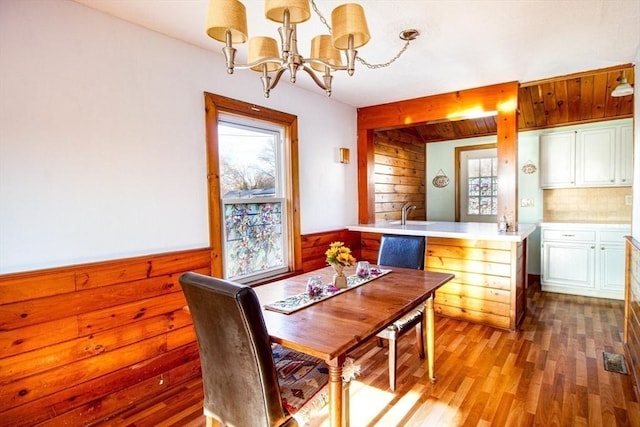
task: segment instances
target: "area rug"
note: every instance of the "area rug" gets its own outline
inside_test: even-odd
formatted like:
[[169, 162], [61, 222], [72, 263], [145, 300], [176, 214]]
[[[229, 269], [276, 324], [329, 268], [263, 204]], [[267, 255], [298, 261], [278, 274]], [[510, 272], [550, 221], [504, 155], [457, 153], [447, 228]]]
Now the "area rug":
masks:
[[628, 374], [624, 356], [621, 354], [617, 353], [603, 352], [604, 364], [605, 370], [619, 373], [624, 374]]

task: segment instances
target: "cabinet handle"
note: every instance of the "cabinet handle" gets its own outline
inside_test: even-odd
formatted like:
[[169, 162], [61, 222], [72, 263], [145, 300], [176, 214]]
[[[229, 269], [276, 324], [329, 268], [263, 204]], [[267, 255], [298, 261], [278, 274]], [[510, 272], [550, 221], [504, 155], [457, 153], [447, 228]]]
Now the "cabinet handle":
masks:
[[562, 234], [563, 237], [575, 237], [575, 235], [573, 234]]
[[594, 249], [595, 249], [595, 246], [592, 246], [589, 248]]

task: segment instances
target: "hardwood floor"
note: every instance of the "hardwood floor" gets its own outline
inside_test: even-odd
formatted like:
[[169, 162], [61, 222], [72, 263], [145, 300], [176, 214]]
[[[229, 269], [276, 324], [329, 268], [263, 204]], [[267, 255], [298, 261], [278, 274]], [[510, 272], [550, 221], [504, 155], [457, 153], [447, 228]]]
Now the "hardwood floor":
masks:
[[[640, 426], [640, 405], [634, 391], [631, 376], [604, 370], [603, 351], [624, 353], [622, 341], [624, 312], [623, 302], [540, 292], [536, 286], [529, 289], [527, 316], [519, 332], [511, 332], [444, 318], [436, 318], [436, 371], [439, 381], [432, 385], [415, 349], [413, 333], [399, 339], [400, 352], [397, 393], [389, 392], [387, 370], [387, 349], [378, 348], [373, 341], [366, 343], [353, 355], [362, 366], [362, 373], [351, 385], [351, 425], [355, 427], [380, 426]], [[128, 411], [103, 422], [98, 426], [203, 426], [201, 380], [194, 380], [170, 390], [152, 401], [139, 402]], [[324, 412], [314, 420], [312, 426], [328, 426], [326, 407]]]

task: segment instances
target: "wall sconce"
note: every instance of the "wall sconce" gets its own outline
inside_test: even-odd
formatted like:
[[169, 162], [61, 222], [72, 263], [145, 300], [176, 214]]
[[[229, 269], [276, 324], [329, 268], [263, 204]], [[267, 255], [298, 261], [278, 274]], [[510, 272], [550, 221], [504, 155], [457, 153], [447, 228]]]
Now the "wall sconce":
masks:
[[349, 163], [350, 159], [350, 152], [349, 148], [340, 147], [339, 150], [339, 159], [340, 163], [347, 164]]

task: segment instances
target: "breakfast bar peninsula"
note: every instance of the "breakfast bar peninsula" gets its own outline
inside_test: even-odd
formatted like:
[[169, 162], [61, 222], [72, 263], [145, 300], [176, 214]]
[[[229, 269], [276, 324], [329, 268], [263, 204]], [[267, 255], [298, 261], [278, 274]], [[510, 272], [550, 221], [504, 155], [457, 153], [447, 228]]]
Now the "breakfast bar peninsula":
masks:
[[518, 224], [516, 231], [500, 232], [496, 223], [445, 222], [429, 221], [384, 221], [368, 224], [360, 224], [347, 227], [351, 231], [361, 232], [362, 258], [375, 261], [379, 239], [382, 234], [415, 235], [426, 237], [425, 269], [454, 274], [454, 278], [438, 290], [435, 299], [435, 311], [440, 315], [511, 330], [516, 330], [524, 317], [526, 309], [527, 265], [527, 238], [537, 227], [532, 224]]

